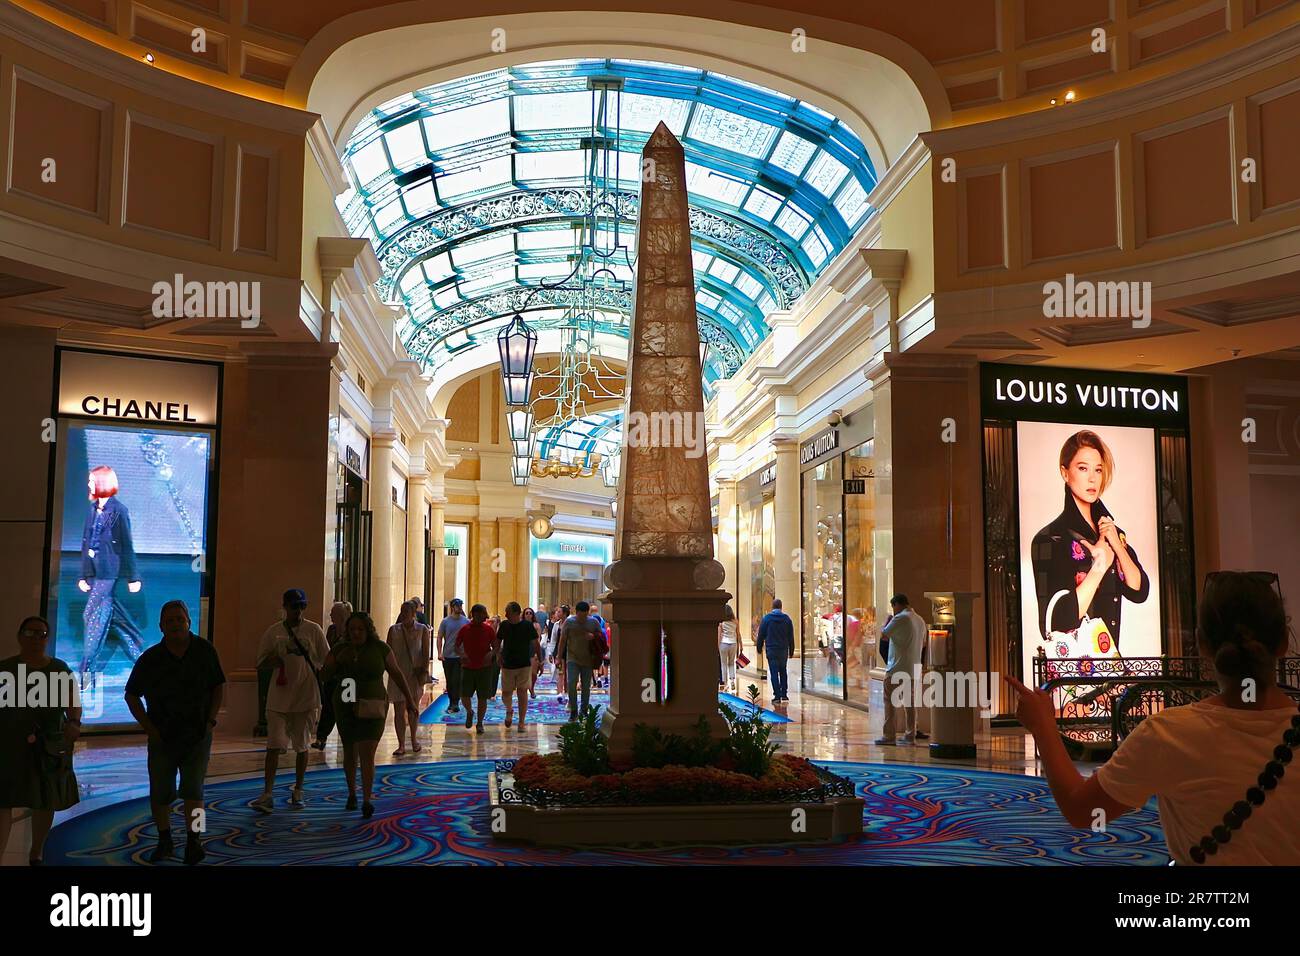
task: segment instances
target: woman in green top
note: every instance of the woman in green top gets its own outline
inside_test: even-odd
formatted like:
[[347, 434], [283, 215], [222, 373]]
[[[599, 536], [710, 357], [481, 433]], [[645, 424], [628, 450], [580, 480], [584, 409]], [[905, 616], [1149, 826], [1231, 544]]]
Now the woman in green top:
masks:
[[357, 806], [355, 783], [359, 755], [363, 793], [362, 814], [367, 819], [373, 815], [372, 796], [376, 750], [385, 730], [388, 698], [383, 679], [385, 673], [400, 690], [406, 702], [406, 710], [412, 726], [418, 721], [417, 701], [389, 646], [380, 639], [370, 616], [358, 610], [349, 617], [345, 627], [346, 639], [338, 643], [328, 655], [321, 673], [322, 680], [334, 686], [334, 702], [337, 725], [344, 748], [344, 762], [348, 791], [347, 810], [355, 810]]
[[[0, 725], [0, 857], [6, 849], [12, 825], [13, 808], [31, 809], [31, 845], [28, 858], [32, 866], [41, 864], [44, 844], [56, 813], [78, 803], [78, 789], [72, 765], [72, 750], [80, 732], [81, 709], [74, 678], [67, 664], [46, 654], [50, 627], [45, 619], [35, 616], [24, 619], [18, 631], [20, 654], [0, 662]], [[43, 694], [36, 699], [35, 695], [42, 682], [30, 680], [37, 674], [43, 675]]]

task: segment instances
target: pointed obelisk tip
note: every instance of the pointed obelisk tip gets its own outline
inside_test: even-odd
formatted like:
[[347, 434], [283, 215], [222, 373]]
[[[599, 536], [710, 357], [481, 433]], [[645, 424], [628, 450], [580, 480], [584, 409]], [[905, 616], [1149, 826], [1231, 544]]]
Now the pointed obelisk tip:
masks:
[[679, 141], [663, 121], [660, 121], [648, 139], [646, 145], [645, 150], [670, 148], [679, 150], [683, 149]]

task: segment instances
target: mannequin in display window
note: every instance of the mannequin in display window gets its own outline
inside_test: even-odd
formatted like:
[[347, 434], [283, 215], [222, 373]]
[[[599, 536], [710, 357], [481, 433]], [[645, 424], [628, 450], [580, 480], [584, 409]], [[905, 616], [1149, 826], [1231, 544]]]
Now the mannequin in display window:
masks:
[[96, 664], [111, 629], [116, 630], [130, 659], [134, 663], [145, 649], [143, 635], [115, 594], [118, 579], [124, 579], [131, 594], [139, 592], [142, 586], [137, 568], [128, 510], [116, 496], [119, 490], [118, 476], [110, 466], [100, 465], [90, 470], [88, 477], [88, 497], [91, 504], [85, 519], [81, 544], [81, 575], [77, 588], [89, 595], [84, 611], [84, 651], [80, 669], [82, 688], [86, 688], [96, 672]]

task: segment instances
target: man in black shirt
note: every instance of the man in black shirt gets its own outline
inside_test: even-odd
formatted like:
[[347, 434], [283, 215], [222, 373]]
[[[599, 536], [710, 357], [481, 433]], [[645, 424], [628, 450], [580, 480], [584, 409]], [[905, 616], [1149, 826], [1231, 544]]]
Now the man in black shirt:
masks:
[[159, 620], [164, 640], [144, 651], [133, 667], [124, 695], [129, 709], [148, 736], [148, 764], [151, 810], [158, 829], [159, 843], [150, 860], [157, 863], [170, 858], [174, 850], [170, 826], [170, 809], [177, 796], [176, 777], [180, 776], [179, 795], [183, 801], [187, 828], [185, 864], [197, 864], [204, 856], [201, 838], [203, 787], [217, 716], [223, 701], [225, 678], [215, 646], [191, 633], [191, 622], [187, 607], [181, 600], [164, 603]]
[[499, 625], [494, 646], [501, 664], [502, 695], [505, 706], [505, 727], [511, 727], [513, 712], [512, 694], [517, 694], [520, 713], [518, 732], [524, 733], [528, 696], [531, 684], [532, 662], [539, 652], [537, 631], [532, 624], [522, 619], [522, 610], [518, 602], [511, 602], [505, 607], [507, 619]]

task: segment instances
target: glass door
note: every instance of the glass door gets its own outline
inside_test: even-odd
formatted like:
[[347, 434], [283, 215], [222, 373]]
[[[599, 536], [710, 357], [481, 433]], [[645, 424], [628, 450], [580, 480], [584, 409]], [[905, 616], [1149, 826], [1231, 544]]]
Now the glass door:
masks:
[[803, 577], [803, 636], [802, 685], [804, 689], [837, 697], [844, 697], [845, 653], [843, 568], [844, 563], [843, 494], [841, 457], [835, 457], [806, 471], [801, 476], [804, 562]]

